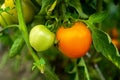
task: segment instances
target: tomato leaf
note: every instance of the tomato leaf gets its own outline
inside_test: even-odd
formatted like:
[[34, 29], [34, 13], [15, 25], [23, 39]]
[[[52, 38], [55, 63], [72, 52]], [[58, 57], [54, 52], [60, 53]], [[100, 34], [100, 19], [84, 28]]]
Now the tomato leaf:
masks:
[[79, 67], [84, 67], [84, 73], [86, 80], [90, 80], [90, 79], [87, 67], [83, 58], [81, 58], [80, 62], [78, 64]]
[[45, 66], [46, 62], [45, 61], [43, 58], [40, 58], [40, 60], [32, 64], [34, 65], [32, 68], [33, 71], [37, 66], [40, 70], [42, 74], [43, 72], [44, 74]]
[[35, 66], [33, 66], [32, 69], [32, 71], [37, 67]]
[[[87, 68], [87, 67], [83, 58], [78, 59], [74, 60], [74, 66], [72, 70], [68, 72], [71, 74], [72, 74], [76, 75], [74, 76], [74, 80], [80, 80], [81, 77], [82, 79], [83, 80], [90, 80], [89, 74]], [[67, 68], [68, 68], [68, 67], [67, 66]], [[81, 74], [82, 74], [82, 75], [81, 76]]]
[[9, 12], [10, 11], [10, 7], [6, 7], [4, 10], [4, 11]]
[[50, 4], [53, 0], [42, 0], [42, 4], [41, 9], [39, 14], [45, 14], [47, 11], [47, 9]]
[[96, 13], [90, 16], [88, 21], [92, 23], [99, 23], [103, 21], [108, 15], [108, 13], [106, 12], [102, 12], [100, 13]]
[[19, 54], [21, 50], [24, 45], [25, 42], [22, 36], [21, 36], [17, 38], [14, 42], [11, 48], [9, 53], [9, 57], [13, 57], [17, 55], [18, 55], [18, 52]]
[[83, 12], [80, 1], [78, 0], [68, 0], [68, 4], [76, 9], [76, 10], [81, 18], [88, 18], [88, 16]]
[[120, 55], [117, 49], [112, 43], [110, 38], [108, 34], [98, 29], [94, 28], [91, 29], [92, 31], [93, 44], [95, 48], [97, 51], [98, 52], [102, 53], [102, 55], [103, 55], [109, 60], [113, 63], [119, 68], [120, 68]]

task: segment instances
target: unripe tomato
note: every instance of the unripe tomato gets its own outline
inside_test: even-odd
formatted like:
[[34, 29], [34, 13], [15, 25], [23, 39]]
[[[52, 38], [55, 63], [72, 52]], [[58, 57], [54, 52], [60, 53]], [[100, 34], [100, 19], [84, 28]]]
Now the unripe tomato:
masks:
[[79, 58], [85, 55], [89, 49], [91, 45], [92, 41], [92, 38], [90, 30], [88, 29], [84, 23], [80, 22], [76, 22], [70, 27], [72, 28], [64, 28], [63, 26], [59, 28], [56, 34], [56, 38], [58, 41], [58, 47], [61, 52], [65, 55], [70, 58]]
[[[29, 0], [22, 0], [22, 3], [23, 15], [26, 23], [28, 23], [33, 19], [35, 12], [35, 11], [34, 7], [31, 1]], [[12, 20], [16, 23], [18, 23], [18, 19], [17, 16], [18, 18], [17, 14], [18, 15], [14, 1], [15, 0], [5, 0], [5, 5], [6, 7], [10, 7], [10, 14], [12, 14], [13, 15]]]
[[29, 40], [32, 47], [37, 51], [42, 51], [46, 50], [52, 46], [53, 45], [55, 36], [54, 33], [53, 33], [43, 25], [35, 25], [37, 26], [33, 27], [31, 31], [30, 30]]
[[[3, 28], [4, 27], [13, 23], [11, 19], [11, 15], [6, 12], [2, 12], [0, 16], [0, 24]], [[4, 3], [1, 7], [3, 10], [5, 8], [5, 4]]]

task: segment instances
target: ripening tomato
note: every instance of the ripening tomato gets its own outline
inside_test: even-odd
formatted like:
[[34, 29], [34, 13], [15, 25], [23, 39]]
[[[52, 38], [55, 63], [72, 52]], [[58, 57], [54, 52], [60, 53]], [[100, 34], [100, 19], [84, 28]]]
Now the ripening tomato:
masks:
[[120, 49], [120, 41], [117, 39], [112, 39], [112, 43], [119, 49]]
[[[3, 28], [4, 27], [13, 23], [11, 19], [11, 15], [6, 12], [2, 12], [0, 16], [0, 24]], [[0, 7], [3, 9], [5, 9], [5, 4], [4, 4]]]
[[119, 37], [119, 33], [116, 27], [114, 27], [111, 31], [111, 37], [114, 38], [118, 38]]
[[31, 29], [29, 36], [29, 40], [32, 47], [37, 51], [42, 51], [46, 50], [52, 46], [54, 42], [55, 36], [55, 34], [53, 33], [43, 25], [37, 25]]
[[[22, 0], [22, 3], [23, 15], [26, 23], [28, 23], [33, 19], [35, 12], [34, 6], [33, 5], [31, 1], [29, 0]], [[14, 0], [5, 0], [5, 5], [6, 7], [10, 7], [10, 14], [12, 14], [13, 15], [12, 20], [16, 23], [18, 23], [18, 15], [17, 17], [18, 14], [16, 8], [16, 6]]]
[[58, 41], [58, 47], [61, 52], [65, 55], [70, 58], [79, 58], [85, 55], [90, 48], [92, 42], [92, 38], [91, 33], [90, 31], [84, 23], [80, 22], [76, 22], [69, 28], [64, 28], [63, 26], [59, 28], [56, 34], [56, 38]]

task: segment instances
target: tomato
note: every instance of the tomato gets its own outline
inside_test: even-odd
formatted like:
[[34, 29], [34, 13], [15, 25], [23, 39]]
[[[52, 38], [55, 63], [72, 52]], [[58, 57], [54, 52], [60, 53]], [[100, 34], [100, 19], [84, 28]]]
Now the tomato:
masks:
[[119, 33], [116, 27], [114, 27], [111, 31], [111, 37], [114, 38], [118, 38], [119, 37]]
[[92, 41], [92, 38], [90, 30], [88, 29], [84, 23], [80, 22], [76, 22], [69, 28], [64, 28], [63, 26], [59, 28], [56, 34], [56, 38], [58, 41], [58, 47], [61, 52], [65, 55], [70, 58], [79, 58], [85, 55], [89, 49], [91, 45]]
[[[0, 24], [3, 28], [4, 27], [13, 23], [11, 19], [11, 15], [10, 15], [6, 12], [2, 12], [0, 16]], [[5, 4], [4, 3], [1, 7], [3, 10], [5, 8]]]
[[53, 33], [43, 25], [36, 25], [36, 26], [32, 28], [30, 32], [29, 39], [31, 46], [37, 51], [42, 51], [46, 50], [52, 46], [54, 42], [55, 36], [55, 34]]
[[118, 39], [112, 39], [112, 43], [119, 49], [120, 49], [120, 43]]
[[[26, 23], [28, 23], [33, 19], [35, 12], [34, 6], [33, 5], [31, 1], [29, 0], [22, 0], [22, 3], [23, 15]], [[16, 7], [14, 1], [15, 0], [5, 0], [5, 5], [6, 7], [10, 7], [10, 14], [14, 15], [13, 16], [12, 19], [15, 23], [18, 23], [17, 12]]]

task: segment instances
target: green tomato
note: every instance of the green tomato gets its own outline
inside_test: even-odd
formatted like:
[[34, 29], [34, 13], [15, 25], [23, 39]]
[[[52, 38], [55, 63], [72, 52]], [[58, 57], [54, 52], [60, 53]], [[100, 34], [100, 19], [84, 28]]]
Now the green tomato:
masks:
[[55, 36], [55, 34], [53, 33], [43, 25], [37, 25], [31, 29], [29, 36], [29, 40], [32, 47], [37, 51], [42, 51], [46, 50], [52, 46], [54, 42]]
[[[4, 27], [13, 23], [11, 19], [11, 15], [6, 12], [2, 12], [0, 16], [0, 24], [3, 28]], [[5, 8], [5, 4], [4, 3], [1, 7], [3, 10]]]
[[[28, 23], [33, 19], [35, 12], [35, 11], [34, 7], [31, 1], [29, 0], [22, 0], [22, 5], [23, 15], [26, 23]], [[14, 3], [14, 0], [5, 0], [5, 5], [6, 7], [10, 7], [10, 14], [12, 14], [13, 15], [12, 20], [16, 23], [18, 23], [18, 14], [20, 13], [17, 13], [16, 7]]]

